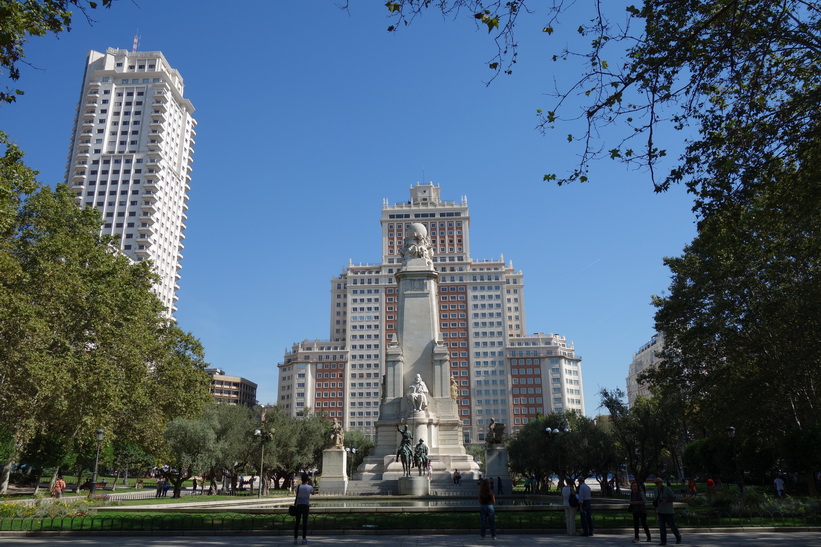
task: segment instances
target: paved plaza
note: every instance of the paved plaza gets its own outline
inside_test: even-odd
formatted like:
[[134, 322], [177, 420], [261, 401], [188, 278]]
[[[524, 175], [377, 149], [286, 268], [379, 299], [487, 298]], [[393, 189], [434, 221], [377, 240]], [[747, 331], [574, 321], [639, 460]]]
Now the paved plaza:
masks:
[[[495, 546], [514, 547], [549, 545], [553, 547], [612, 546], [631, 546], [632, 534], [605, 534], [588, 537], [571, 537], [561, 534], [524, 534], [500, 535], [495, 541], [467, 535], [370, 535], [364, 536], [348, 535], [336, 536], [326, 535], [309, 537], [308, 545], [372, 547], [382, 546], [423, 547], [444, 547]], [[1, 534], [0, 543], [5, 547], [89, 547], [117, 545], [117, 547], [182, 547], [187, 546], [210, 547], [234, 546], [251, 547], [283, 547], [294, 545], [290, 537], [261, 535], [249, 536], [175, 536], [167, 537], [149, 536], [137, 537], [115, 536], [59, 536], [25, 537]], [[767, 546], [816, 547], [821, 544], [821, 531], [779, 532], [760, 531], [754, 530], [733, 530], [717, 533], [696, 533], [683, 530], [683, 545], [703, 547]], [[658, 540], [648, 543], [643, 541], [642, 545], [658, 545]]]

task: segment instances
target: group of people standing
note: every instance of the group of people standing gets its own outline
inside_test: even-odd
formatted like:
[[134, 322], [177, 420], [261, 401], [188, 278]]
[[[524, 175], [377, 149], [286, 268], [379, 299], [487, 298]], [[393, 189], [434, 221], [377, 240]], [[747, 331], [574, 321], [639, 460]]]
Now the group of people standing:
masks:
[[[578, 482], [578, 489], [574, 489], [574, 480], [567, 478], [562, 489], [562, 497], [566, 520], [567, 535], [576, 535], [575, 514], [579, 512], [582, 528], [582, 536], [594, 536], [591, 503], [591, 491], [583, 476]], [[676, 544], [681, 544], [682, 536], [675, 523], [673, 503], [675, 499], [675, 494], [669, 486], [665, 485], [661, 478], [656, 478], [655, 482], [657, 489], [653, 504], [659, 525], [660, 545], [667, 545], [667, 527], [672, 532], [676, 539]], [[646, 493], [637, 482], [633, 481], [631, 485], [631, 492], [628, 510], [633, 516], [634, 539], [632, 543], [640, 543], [640, 528], [645, 533], [647, 543], [653, 540], [647, 522], [648, 507]]]
[[574, 481], [568, 477], [565, 481], [565, 485], [561, 490], [564, 511], [565, 511], [567, 535], [576, 535], [575, 516], [577, 512], [580, 514], [583, 531], [582, 536], [594, 536], [594, 531], [592, 518], [591, 497], [591, 492], [590, 488], [585, 481], [585, 476], [579, 479], [579, 486], [577, 491], [574, 487]]

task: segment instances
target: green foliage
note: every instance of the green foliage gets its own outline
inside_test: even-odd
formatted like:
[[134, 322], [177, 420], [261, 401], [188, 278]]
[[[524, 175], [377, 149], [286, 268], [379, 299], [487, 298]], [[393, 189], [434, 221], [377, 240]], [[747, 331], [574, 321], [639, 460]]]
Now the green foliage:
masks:
[[4, 462], [9, 460], [14, 452], [14, 439], [11, 431], [7, 428], [0, 426], [0, 462]]
[[650, 399], [638, 397], [633, 406], [628, 407], [624, 401], [624, 393], [618, 389], [610, 391], [603, 388], [600, 393], [602, 406], [609, 412], [613, 435], [617, 444], [617, 449], [628, 465], [628, 472], [634, 475], [638, 483], [644, 483], [651, 474], [658, 473], [665, 450], [674, 445], [678, 410], [665, 397], [655, 396]]
[[[98, 210], [77, 208], [75, 196], [65, 184], [52, 189], [38, 186], [34, 172], [23, 165], [21, 152], [5, 140], [5, 153], [0, 163], [0, 223], [0, 378], [0, 422], [8, 425], [17, 450], [56, 465], [70, 461], [72, 453], [83, 453], [93, 446], [93, 432], [101, 427], [107, 431], [106, 444], [122, 435], [152, 450], [160, 446], [165, 422], [177, 416], [193, 416], [209, 401], [207, 376], [200, 343], [167, 320], [163, 306], [151, 290], [155, 278], [148, 263], [133, 264], [112, 248], [110, 239], [100, 235], [101, 220]], [[52, 439], [44, 444], [37, 440]]]
[[465, 445], [466, 453], [471, 456], [472, 456], [473, 460], [479, 464], [479, 471], [484, 473], [486, 469], [486, 465], [485, 446], [476, 444]]
[[[20, 79], [19, 64], [25, 62], [24, 47], [30, 37], [43, 36], [70, 30], [70, 25], [73, 15], [72, 9], [76, 8], [85, 14], [86, 9], [94, 9], [98, 7], [98, 2], [87, 0], [52, 0], [44, 1], [22, 0], [0, 0], [0, 62], [0, 78], [8, 78], [11, 82]], [[14, 102], [17, 95], [24, 94], [21, 90], [8, 88], [0, 93], [0, 102]], [[110, 7], [113, 0], [99, 0], [103, 6]]]
[[[821, 101], [821, 66], [817, 61], [821, 48], [821, 11], [814, 2], [803, 0], [698, 0], [688, 1], [644, 0], [620, 13], [600, 0], [590, 0], [590, 8], [575, 33], [587, 38], [589, 46], [580, 50], [558, 49], [552, 57], [558, 63], [583, 58], [576, 75], [564, 88], [551, 93], [555, 103], [543, 109], [541, 129], [548, 130], [583, 121], [585, 134], [570, 143], [581, 148], [579, 165], [566, 176], [545, 175], [561, 184], [586, 181], [591, 162], [606, 157], [646, 169], [657, 191], [683, 181], [695, 195], [697, 211], [705, 211], [755, 185], [754, 174], [774, 160], [788, 161], [794, 158], [801, 143], [816, 135]], [[572, 3], [554, 0], [544, 13], [542, 4], [516, 0], [445, 0], [438, 2], [399, 1], [388, 3], [394, 30], [407, 25], [431, 7], [455, 19], [462, 14], [492, 32], [498, 52], [492, 64], [497, 72], [510, 73], [519, 51], [515, 31], [520, 14], [539, 17], [543, 32], [561, 44], [568, 42], [560, 29], [574, 30]], [[674, 130], [687, 131], [684, 152], [666, 175], [659, 173], [669, 145], [679, 146]]]
[[734, 202], [726, 202], [700, 222], [698, 235], [682, 256], [665, 260], [673, 274], [668, 296], [656, 299], [656, 328], [666, 334], [663, 366], [647, 376], [664, 395], [673, 391], [682, 393], [686, 411], [701, 436], [721, 436], [728, 425], [735, 426], [740, 443], [761, 446], [776, 446], [786, 439], [811, 438], [821, 419], [821, 286], [818, 282], [821, 270], [821, 187], [818, 183], [818, 166], [821, 159], [821, 142], [817, 139], [803, 145], [793, 161], [772, 160], [765, 168], [757, 169], [755, 187], [738, 192]]
[[511, 471], [526, 475], [539, 474], [556, 475], [560, 477], [575, 477], [596, 472], [606, 473], [614, 470], [616, 463], [613, 441], [607, 430], [596, 426], [590, 418], [571, 412], [561, 414], [552, 414], [532, 419], [513, 436], [508, 443]]
[[302, 470], [321, 465], [322, 457], [322, 450], [325, 448], [328, 428], [327, 423], [320, 417], [309, 412], [303, 417], [292, 417], [287, 415], [278, 407], [273, 407], [266, 411], [268, 425], [276, 431], [272, 449], [273, 467], [283, 474]]
[[206, 421], [201, 419], [177, 418], [169, 423], [165, 433], [168, 450], [168, 458], [165, 463], [174, 468], [181, 473], [187, 473], [189, 478], [192, 470], [200, 468], [207, 458], [209, 451], [215, 440], [215, 433]]
[[730, 444], [726, 438], [718, 438], [712, 437], [692, 441], [685, 446], [683, 454], [683, 462], [689, 474], [698, 474], [708, 477], [718, 478], [722, 477], [731, 478], [733, 473], [733, 457]]
[[356, 448], [356, 453], [351, 452], [347, 456], [352, 459], [350, 465], [355, 470], [363, 461], [366, 457], [373, 453], [374, 447], [374, 442], [361, 431], [357, 430], [345, 431], [345, 447]]
[[0, 502], [0, 517], [17, 518], [54, 518], [82, 516], [93, 512], [96, 507], [116, 505], [116, 502], [111, 502], [106, 499], [99, 498], [95, 499], [86, 497], [61, 500], [54, 500], [38, 497], [34, 503]]

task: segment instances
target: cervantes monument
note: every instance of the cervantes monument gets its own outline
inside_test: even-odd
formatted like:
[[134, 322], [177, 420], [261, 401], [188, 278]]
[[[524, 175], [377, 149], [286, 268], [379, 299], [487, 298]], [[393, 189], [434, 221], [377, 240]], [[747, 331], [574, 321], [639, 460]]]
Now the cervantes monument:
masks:
[[407, 229], [402, 250], [402, 266], [395, 276], [398, 284], [397, 331], [396, 339], [390, 341], [386, 350], [386, 370], [384, 375], [379, 419], [376, 423], [375, 452], [365, 460], [358, 470], [358, 475], [364, 480], [395, 480], [403, 477], [402, 463], [397, 460], [397, 451], [403, 438], [398, 429], [406, 426], [414, 444], [423, 439], [428, 448], [433, 479], [447, 479], [455, 468], [466, 478], [478, 474], [479, 467], [465, 451], [456, 399], [458, 392], [451, 376], [448, 347], [443, 341], [439, 330], [437, 289], [438, 275], [433, 266], [431, 241], [423, 224], [414, 223]]

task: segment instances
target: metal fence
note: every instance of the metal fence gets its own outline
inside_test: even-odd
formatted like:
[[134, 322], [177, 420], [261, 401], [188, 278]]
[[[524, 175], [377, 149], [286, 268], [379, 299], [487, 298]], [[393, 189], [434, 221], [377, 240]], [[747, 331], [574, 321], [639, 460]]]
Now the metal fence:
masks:
[[[247, 515], [231, 514], [108, 515], [92, 514], [80, 516], [45, 518], [22, 518], [0, 517], [0, 531], [44, 533], [59, 532], [143, 534], [161, 532], [218, 534], [267, 532], [273, 534], [285, 534], [293, 530], [293, 518], [284, 513]], [[434, 530], [468, 533], [478, 528], [478, 512], [471, 509], [458, 510], [443, 508], [437, 511], [408, 513], [368, 512], [324, 513], [320, 511], [310, 513], [309, 526], [312, 531], [346, 531], [387, 530], [393, 531]], [[818, 514], [800, 515], [777, 513], [685, 513], [677, 515], [677, 525], [682, 528], [711, 529], [729, 527], [810, 527], [821, 526], [821, 518]], [[496, 514], [496, 525], [499, 530], [536, 532], [565, 529], [564, 513], [555, 511], [511, 511], [499, 510]], [[595, 528], [602, 531], [610, 529], [632, 529], [632, 514], [603, 510], [593, 515]], [[649, 525], [655, 526], [654, 518], [650, 514]]]

